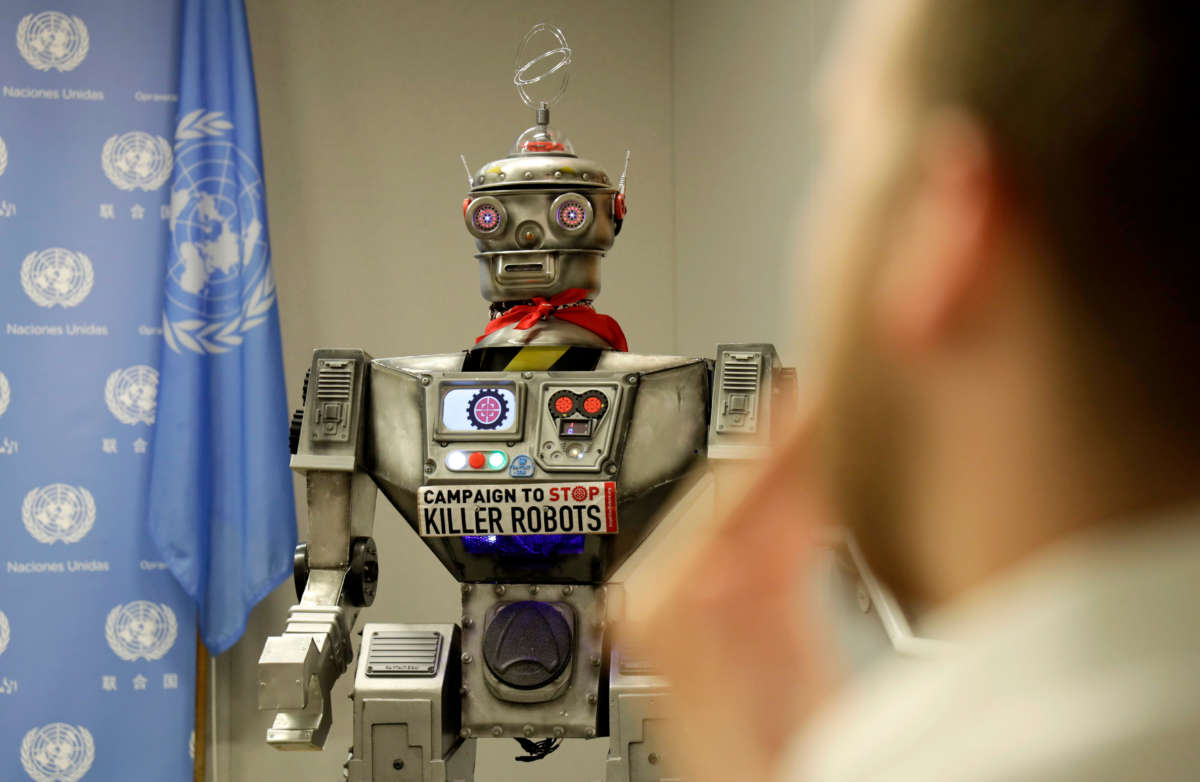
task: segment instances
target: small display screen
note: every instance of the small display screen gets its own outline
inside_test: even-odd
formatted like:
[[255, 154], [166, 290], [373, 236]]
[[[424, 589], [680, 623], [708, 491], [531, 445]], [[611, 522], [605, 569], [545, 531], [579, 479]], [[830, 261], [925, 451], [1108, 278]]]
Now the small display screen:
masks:
[[592, 427], [593, 421], [589, 420], [563, 419], [559, 421], [559, 437], [572, 437], [585, 438], [592, 436]]
[[442, 402], [442, 426], [449, 432], [500, 432], [513, 428], [517, 412], [517, 401], [514, 392], [508, 388], [492, 387], [474, 387], [470, 388], [455, 388], [445, 393]]

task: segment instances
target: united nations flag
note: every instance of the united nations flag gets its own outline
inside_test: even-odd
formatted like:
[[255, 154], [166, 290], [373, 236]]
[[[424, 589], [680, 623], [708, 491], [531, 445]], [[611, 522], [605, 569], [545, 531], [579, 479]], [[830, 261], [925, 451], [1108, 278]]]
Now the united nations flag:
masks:
[[[159, 369], [148, 509], [150, 534], [167, 564], [197, 605], [201, 634], [214, 655], [229, 648], [242, 634], [250, 609], [291, 573], [296, 534], [276, 293], [271, 267], [255, 90], [244, 7], [241, 0], [183, 0], [179, 100], [173, 151], [170, 202], [170, 239], [165, 271], [163, 330], [166, 347]], [[122, 410], [129, 418], [145, 420], [136, 403]]]

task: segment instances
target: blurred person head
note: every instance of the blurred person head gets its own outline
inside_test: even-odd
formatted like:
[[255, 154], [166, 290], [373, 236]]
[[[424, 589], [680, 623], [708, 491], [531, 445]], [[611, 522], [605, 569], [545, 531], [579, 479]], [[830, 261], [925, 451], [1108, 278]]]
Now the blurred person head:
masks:
[[1089, 525], [1200, 495], [1200, 293], [1194, 282], [1197, 115], [1187, 96], [1197, 28], [1180, 17], [1177, 4], [1146, 0], [862, 0], [849, 16], [821, 90], [826, 143], [811, 219], [814, 309], [824, 412], [820, 419], [820, 459], [839, 517], [855, 529], [870, 562], [904, 600], [932, 605], [960, 593], [1054, 539]]

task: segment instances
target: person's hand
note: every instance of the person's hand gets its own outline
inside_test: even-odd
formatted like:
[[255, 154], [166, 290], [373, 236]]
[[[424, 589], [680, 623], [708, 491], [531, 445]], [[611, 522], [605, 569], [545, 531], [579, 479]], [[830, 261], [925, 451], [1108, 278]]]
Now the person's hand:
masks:
[[812, 463], [812, 417], [772, 454], [707, 529], [703, 540], [661, 568], [667, 583], [658, 582], [653, 603], [635, 618], [630, 639], [664, 671], [672, 686], [673, 719], [668, 729], [673, 739], [671, 766], [691, 782], [723, 782], [770, 779], [785, 747], [825, 687], [827, 670], [814, 629], [805, 588], [811, 579], [809, 564], [814, 556], [815, 528], [822, 513]]

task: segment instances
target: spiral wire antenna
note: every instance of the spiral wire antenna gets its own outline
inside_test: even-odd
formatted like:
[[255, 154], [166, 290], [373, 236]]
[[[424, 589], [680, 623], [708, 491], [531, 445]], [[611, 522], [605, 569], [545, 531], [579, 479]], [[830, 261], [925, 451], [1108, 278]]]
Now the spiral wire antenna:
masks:
[[[572, 63], [573, 53], [561, 29], [546, 22], [540, 22], [532, 27], [522, 40], [518, 48], [513, 82], [522, 101], [532, 109], [555, 104], [565, 92], [569, 81], [569, 67]], [[537, 47], [534, 42], [540, 35], [543, 39], [547, 36], [552, 36], [557, 45], [535, 54]], [[547, 87], [547, 96], [530, 95], [530, 88], [536, 85]], [[551, 77], [559, 76], [559, 82], [556, 88], [550, 84]]]

